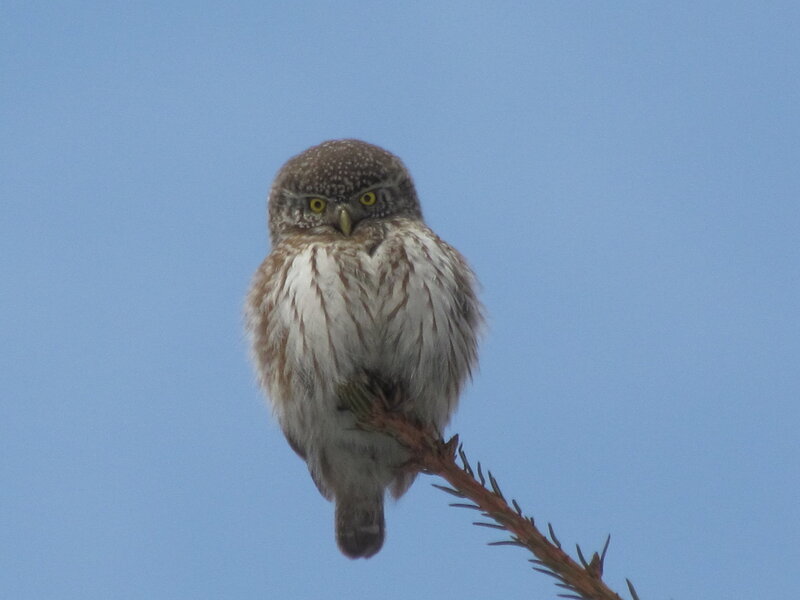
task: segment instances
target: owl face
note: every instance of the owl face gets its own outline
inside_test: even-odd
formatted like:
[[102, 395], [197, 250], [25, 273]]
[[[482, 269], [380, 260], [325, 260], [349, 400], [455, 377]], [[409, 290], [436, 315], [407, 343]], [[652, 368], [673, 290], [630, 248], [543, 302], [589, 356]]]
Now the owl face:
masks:
[[270, 234], [274, 245], [290, 234], [304, 232], [348, 237], [360, 228], [369, 227], [389, 217], [404, 217], [421, 220], [420, 207], [410, 175], [398, 157], [376, 146], [357, 140], [336, 140], [322, 143], [290, 159], [279, 172], [271, 189], [269, 203]]

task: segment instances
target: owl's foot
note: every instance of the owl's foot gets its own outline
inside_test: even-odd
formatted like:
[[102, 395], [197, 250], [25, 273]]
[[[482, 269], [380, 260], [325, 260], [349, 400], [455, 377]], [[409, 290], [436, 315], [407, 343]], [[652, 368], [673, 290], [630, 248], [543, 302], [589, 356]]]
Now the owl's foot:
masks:
[[374, 411], [376, 398], [374, 390], [370, 389], [369, 382], [363, 377], [355, 377], [339, 385], [337, 389], [337, 394], [339, 401], [338, 409], [351, 411], [359, 421], [368, 418]]
[[380, 390], [379, 400], [382, 406], [382, 408], [388, 412], [400, 412], [404, 403], [405, 396], [399, 387], [392, 387], [392, 388]]
[[348, 410], [361, 420], [370, 416], [377, 410], [383, 410], [389, 412], [400, 412], [405, 400], [405, 396], [401, 387], [384, 381], [379, 377], [371, 373], [364, 372], [349, 379], [337, 387], [337, 394], [339, 401], [338, 410]]

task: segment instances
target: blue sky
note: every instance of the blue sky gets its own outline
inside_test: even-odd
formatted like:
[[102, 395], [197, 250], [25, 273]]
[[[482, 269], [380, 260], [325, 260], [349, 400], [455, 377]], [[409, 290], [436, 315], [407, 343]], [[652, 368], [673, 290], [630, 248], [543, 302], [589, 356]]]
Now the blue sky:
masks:
[[605, 580], [621, 594], [628, 576], [644, 598], [787, 597], [800, 559], [800, 174], [800, 10], [796, 3], [361, 2], [233, 3], [4, 2], [0, 8], [0, 198], [0, 337], [0, 597], [17, 599], [238, 598], [546, 598], [557, 593], [549, 578], [528, 570], [522, 550], [484, 546], [495, 538], [422, 477], [401, 501], [387, 508], [388, 538], [381, 553], [369, 561], [349, 562], [334, 547], [331, 505], [318, 495], [301, 461], [289, 450], [255, 384], [242, 331], [241, 306], [252, 273], [267, 252], [265, 201], [271, 179], [286, 158], [327, 138], [360, 137], [401, 155], [415, 178], [429, 225], [468, 257], [482, 282], [490, 326], [481, 348], [481, 367], [450, 429], [539, 523], [552, 522], [562, 542], [592, 551], [612, 535]]

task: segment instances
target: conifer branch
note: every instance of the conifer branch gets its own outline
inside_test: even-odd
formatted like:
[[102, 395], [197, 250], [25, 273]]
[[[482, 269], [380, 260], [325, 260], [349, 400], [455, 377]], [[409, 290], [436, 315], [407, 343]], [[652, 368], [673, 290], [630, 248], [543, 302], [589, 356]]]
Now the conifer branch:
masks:
[[[541, 533], [536, 526], [533, 518], [525, 516], [516, 500], [507, 501], [492, 473], [487, 470], [486, 477], [479, 462], [474, 471], [456, 435], [446, 443], [438, 433], [415, 422], [407, 416], [387, 408], [384, 402], [349, 407], [356, 413], [360, 427], [392, 436], [410, 452], [409, 468], [440, 477], [450, 485], [432, 485], [464, 501], [452, 503], [451, 506], [479, 510], [482, 516], [495, 522], [477, 521], [475, 525], [508, 531], [510, 539], [490, 543], [490, 545], [512, 545], [527, 548], [534, 556], [532, 568], [555, 578], [558, 586], [565, 590], [560, 597], [582, 600], [623, 600], [614, 592], [602, 581], [603, 567], [610, 540], [610, 535], [601, 553], [595, 552], [587, 562], [581, 548], [577, 546], [578, 563], [563, 550], [551, 524], [547, 525], [549, 537]], [[626, 580], [633, 600], [640, 600], [630, 581]]]

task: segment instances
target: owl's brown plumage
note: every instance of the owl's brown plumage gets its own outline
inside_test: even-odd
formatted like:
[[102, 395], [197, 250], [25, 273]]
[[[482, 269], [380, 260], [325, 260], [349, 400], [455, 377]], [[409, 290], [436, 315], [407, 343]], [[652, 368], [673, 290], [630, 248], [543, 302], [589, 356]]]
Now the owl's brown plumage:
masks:
[[379, 147], [356, 140], [336, 140], [315, 146], [289, 160], [277, 175], [269, 197], [269, 226], [272, 250], [255, 275], [247, 300], [247, 326], [260, 382], [268, 394], [278, 420], [292, 448], [307, 462], [312, 477], [323, 496], [336, 502], [336, 537], [341, 550], [350, 557], [368, 557], [379, 551], [384, 539], [383, 497], [387, 487], [398, 498], [412, 482], [414, 475], [400, 468], [407, 457], [403, 449], [390, 437], [357, 429], [353, 415], [342, 406], [349, 393], [377, 393], [395, 399], [399, 409], [441, 430], [455, 407], [461, 387], [476, 361], [477, 332], [481, 322], [481, 310], [475, 294], [475, 278], [462, 256], [425, 226], [412, 180], [400, 159]]

